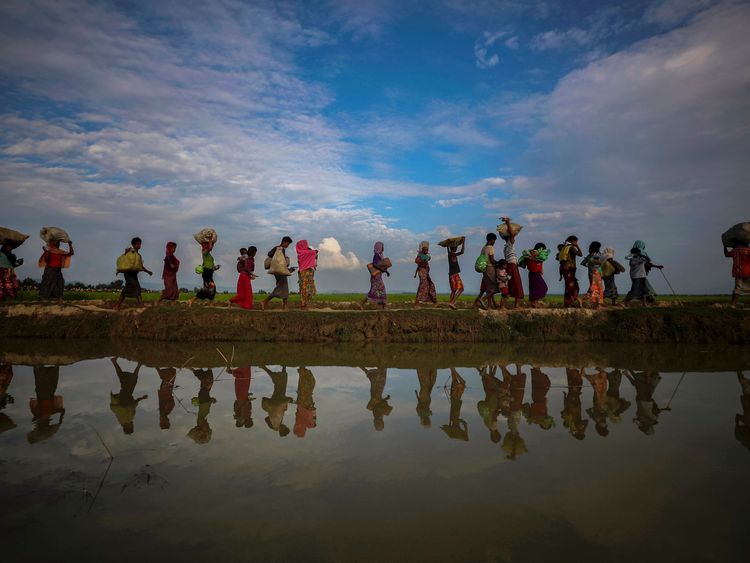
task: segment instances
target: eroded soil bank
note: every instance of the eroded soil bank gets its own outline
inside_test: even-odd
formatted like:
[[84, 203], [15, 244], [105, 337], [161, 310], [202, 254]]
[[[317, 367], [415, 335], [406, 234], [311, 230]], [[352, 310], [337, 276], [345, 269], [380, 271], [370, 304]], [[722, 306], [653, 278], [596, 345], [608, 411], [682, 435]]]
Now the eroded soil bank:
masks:
[[252, 342], [357, 342], [373, 341], [406, 343], [429, 342], [590, 342], [713, 344], [746, 344], [750, 342], [750, 310], [715, 307], [665, 307], [649, 309], [576, 310], [548, 309], [495, 312], [434, 310], [346, 311], [246, 311], [234, 309], [173, 307], [137, 309], [116, 312], [91, 306], [65, 305], [14, 304], [0, 307], [0, 338], [85, 339], [138, 339], [175, 342], [241, 341]]

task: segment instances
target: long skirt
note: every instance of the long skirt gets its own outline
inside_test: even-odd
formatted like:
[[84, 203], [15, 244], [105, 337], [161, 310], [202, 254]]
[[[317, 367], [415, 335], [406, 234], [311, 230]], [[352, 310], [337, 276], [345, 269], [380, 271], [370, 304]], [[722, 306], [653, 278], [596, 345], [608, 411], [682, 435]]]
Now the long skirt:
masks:
[[565, 285], [564, 296], [564, 307], [571, 307], [578, 301], [580, 290], [577, 278], [576, 277], [576, 268], [565, 268], [560, 270], [563, 277]]
[[510, 278], [508, 282], [508, 296], [514, 298], [519, 299], [523, 299], [524, 293], [522, 282], [518, 266], [514, 263], [507, 263], [505, 269]]
[[248, 272], [241, 272], [238, 279], [236, 296], [232, 297], [229, 302], [237, 304], [242, 308], [247, 309], [253, 309], [253, 304], [252, 281]]
[[619, 295], [617, 285], [616, 287], [615, 275], [611, 275], [603, 278], [604, 286], [604, 297], [608, 299], [616, 299]]
[[528, 276], [529, 284], [529, 297], [530, 301], [537, 301], [545, 298], [548, 291], [548, 287], [541, 272], [529, 272]]
[[196, 297], [197, 299], [213, 301], [214, 300], [216, 291], [215, 285], [213, 282], [213, 276], [214, 270], [212, 269], [204, 268], [202, 273], [203, 287], [197, 292]]
[[367, 299], [375, 303], [384, 304], [387, 302], [387, 297], [386, 290], [383, 278], [383, 274], [379, 274], [374, 276], [370, 276], [370, 289], [367, 295]]
[[123, 273], [125, 282], [125, 284], [121, 294], [125, 297], [135, 298], [140, 297], [141, 293], [141, 287], [138, 278], [138, 271], [126, 271]]
[[488, 264], [487, 268], [483, 274], [480, 289], [481, 292], [485, 292], [490, 295], [494, 294], [498, 292], [498, 285], [496, 275], [496, 270], [494, 265]]
[[628, 293], [626, 299], [640, 299], [649, 295], [647, 287], [647, 280], [644, 276], [644, 278], [638, 278], [632, 279], [632, 284], [631, 289]]
[[419, 267], [418, 269], [419, 285], [417, 290], [416, 299], [419, 302], [426, 302], [437, 303], [436, 288], [429, 274], [429, 269], [425, 267]]
[[591, 273], [590, 286], [586, 295], [586, 299], [599, 304], [603, 302], [604, 298], [603, 290], [604, 291], [601, 274], [598, 269]]
[[276, 284], [273, 290], [269, 296], [283, 299], [287, 299], [289, 297], [288, 276], [274, 274]]
[[298, 276], [299, 292], [302, 304], [307, 305], [312, 301], [316, 294], [316, 288], [314, 278], [314, 269], [307, 269], [298, 272]]
[[179, 289], [177, 281], [176, 272], [168, 271], [163, 273], [162, 279], [163, 279], [165, 289], [161, 292], [161, 299], [175, 301], [179, 299]]
[[16, 297], [19, 284], [13, 269], [4, 268], [0, 268], [0, 301], [6, 298], [14, 298]]
[[58, 299], [62, 298], [64, 289], [64, 281], [61, 268], [47, 265], [45, 268], [39, 290], [40, 297], [44, 299]]

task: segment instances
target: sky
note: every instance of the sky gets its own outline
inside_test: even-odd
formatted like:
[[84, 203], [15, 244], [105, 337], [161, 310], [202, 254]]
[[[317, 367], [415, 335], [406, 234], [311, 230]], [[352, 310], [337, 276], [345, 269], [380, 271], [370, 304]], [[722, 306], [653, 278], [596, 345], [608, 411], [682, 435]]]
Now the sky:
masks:
[[[414, 259], [420, 240], [432, 242], [432, 276], [440, 293], [449, 291], [445, 251], [435, 244], [449, 235], [466, 235], [468, 244], [461, 264], [468, 293], [480, 285], [472, 266], [486, 235], [507, 215], [524, 227], [516, 242], [519, 251], [541, 241], [553, 248], [570, 234], [578, 235], [584, 247], [598, 239], [623, 259], [635, 239], [644, 239], [649, 253], [679, 293], [729, 293], [733, 286], [730, 261], [723, 257], [720, 234], [730, 226], [750, 219], [750, 39], [750, 3], [731, 0], [565, 1], [541, 0], [325, 0], [312, 2], [5, 0], [0, 5], [0, 224], [32, 235], [16, 253], [27, 260], [18, 277], [39, 277], [40, 227], [57, 226], [68, 230], [77, 250], [67, 281], [102, 282], [114, 280], [115, 261], [135, 235], [142, 237], [144, 262], [156, 273], [148, 282], [158, 287], [165, 242], [177, 241], [181, 287], [196, 287], [200, 249], [191, 235], [206, 226], [217, 230], [217, 284], [229, 288], [236, 283], [234, 263], [240, 247], [254, 245], [264, 254], [286, 234], [320, 249], [317, 290], [366, 292], [374, 241], [383, 241], [394, 266], [387, 282], [390, 291], [414, 291]], [[553, 261], [545, 273], [553, 292], [562, 292]], [[254, 288], [269, 289], [273, 278], [260, 272]], [[669, 292], [662, 275], [653, 273], [657, 292]]]

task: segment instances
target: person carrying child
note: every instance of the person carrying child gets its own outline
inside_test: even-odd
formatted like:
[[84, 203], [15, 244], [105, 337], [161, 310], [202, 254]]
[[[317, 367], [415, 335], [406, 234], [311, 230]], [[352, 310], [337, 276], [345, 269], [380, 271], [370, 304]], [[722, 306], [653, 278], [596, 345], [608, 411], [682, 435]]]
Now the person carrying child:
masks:
[[732, 294], [732, 306], [738, 306], [740, 295], [750, 295], [750, 247], [747, 243], [738, 241], [731, 251], [728, 247], [724, 246], [724, 256], [733, 259], [732, 271], [732, 275], [735, 279], [735, 283], [734, 290]]
[[252, 280], [256, 278], [254, 271], [254, 258], [257, 252], [257, 247], [251, 246], [248, 248], [240, 248], [240, 255], [237, 259], [237, 271], [239, 275], [236, 295], [229, 300], [228, 307], [235, 303], [240, 307], [248, 310], [253, 308]]
[[456, 302], [465, 289], [460, 274], [460, 269], [458, 257], [465, 253], [465, 238], [461, 236], [460, 243], [460, 250], [458, 250], [459, 245], [459, 241], [453, 241], [447, 249], [448, 253], [449, 277], [449, 281], [451, 292], [450, 294], [449, 307], [454, 310], [456, 309]]
[[529, 301], [532, 308], [538, 307], [539, 301], [545, 298], [548, 291], [548, 287], [543, 277], [543, 263], [548, 259], [550, 252], [544, 243], [538, 242], [532, 250], [524, 250], [519, 265], [528, 269], [529, 290]]
[[593, 241], [590, 245], [588, 255], [582, 260], [581, 265], [588, 268], [589, 285], [589, 289], [585, 295], [585, 299], [591, 302], [594, 308], [598, 308], [604, 299], [603, 291], [604, 290], [601, 271], [602, 257], [600, 252], [601, 248], [601, 243], [597, 241]]
[[663, 266], [652, 263], [650, 258], [645, 251], [645, 244], [639, 240], [634, 243], [631, 253], [627, 256], [630, 266], [631, 288], [624, 301], [625, 306], [633, 299], [639, 299], [644, 307], [647, 306], [647, 300], [651, 294], [647, 280], [647, 274], [650, 269], [655, 268], [662, 269]]
[[564, 299], [564, 307], [573, 307], [576, 303], [580, 308], [582, 304], [579, 295], [580, 290], [576, 274], [576, 256], [582, 256], [582, 252], [578, 244], [578, 237], [574, 235], [570, 235], [562, 246], [558, 251], [557, 258], [560, 264], [560, 274], [563, 279], [565, 284]]

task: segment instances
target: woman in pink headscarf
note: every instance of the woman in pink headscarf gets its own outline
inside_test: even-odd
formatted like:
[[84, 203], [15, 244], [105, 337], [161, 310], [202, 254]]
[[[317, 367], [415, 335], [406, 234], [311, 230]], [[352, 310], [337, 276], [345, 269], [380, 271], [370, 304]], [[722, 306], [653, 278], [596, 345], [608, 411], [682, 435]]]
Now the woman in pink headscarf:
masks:
[[299, 267], [298, 271], [299, 281], [299, 292], [301, 299], [301, 309], [307, 309], [316, 294], [316, 288], [314, 278], [314, 273], [317, 266], [317, 262], [318, 250], [309, 248], [308, 241], [303, 239], [298, 241], [296, 245], [296, 250]]
[[179, 299], [179, 289], [176, 276], [179, 269], [180, 262], [175, 255], [177, 245], [173, 242], [168, 242], [166, 246], [166, 254], [164, 260], [163, 272], [162, 277], [165, 289], [162, 292], [156, 304], [157, 306], [164, 300], [175, 302]]

